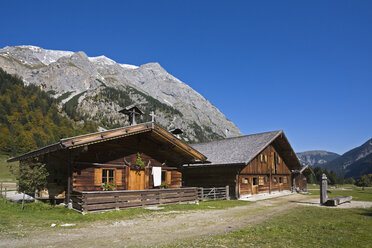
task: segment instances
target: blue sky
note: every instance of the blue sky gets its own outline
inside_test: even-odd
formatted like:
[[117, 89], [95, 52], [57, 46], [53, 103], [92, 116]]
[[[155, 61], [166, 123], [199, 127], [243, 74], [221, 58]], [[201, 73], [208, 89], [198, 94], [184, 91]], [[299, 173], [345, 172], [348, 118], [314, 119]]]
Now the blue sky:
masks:
[[36, 45], [47, 49], [83, 51], [90, 56], [104, 55], [120, 63], [139, 65], [150, 62], [159, 62], [167, 71], [192, 87], [215, 105], [246, 134], [283, 129], [295, 151], [322, 149], [342, 153], [363, 143], [372, 137], [372, 1], [175, 1], [15, 1], [2, 1], [0, 20], [1, 26], [0, 47], [18, 45]]

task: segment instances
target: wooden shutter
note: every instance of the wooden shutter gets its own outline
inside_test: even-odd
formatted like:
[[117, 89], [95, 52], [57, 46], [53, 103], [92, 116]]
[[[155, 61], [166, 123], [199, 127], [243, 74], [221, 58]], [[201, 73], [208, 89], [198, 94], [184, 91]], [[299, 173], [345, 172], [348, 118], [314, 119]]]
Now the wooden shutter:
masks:
[[116, 172], [116, 185], [118, 186], [122, 186], [123, 184], [122, 175], [122, 171], [121, 169], [117, 169]]
[[102, 169], [100, 168], [95, 168], [94, 171], [94, 185], [97, 186], [101, 186], [102, 184]]
[[171, 183], [171, 171], [166, 171], [166, 183], [167, 181], [170, 185]]
[[172, 188], [180, 188], [182, 185], [182, 173], [178, 171], [172, 171], [171, 174], [171, 180]]
[[259, 177], [259, 185], [264, 185], [264, 177]]

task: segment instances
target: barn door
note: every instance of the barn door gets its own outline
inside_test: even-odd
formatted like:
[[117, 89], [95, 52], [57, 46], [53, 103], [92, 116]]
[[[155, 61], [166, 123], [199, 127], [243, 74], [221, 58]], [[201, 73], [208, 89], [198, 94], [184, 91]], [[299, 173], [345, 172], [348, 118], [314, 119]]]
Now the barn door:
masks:
[[131, 190], [144, 190], [145, 188], [145, 171], [141, 170], [140, 171], [134, 170], [130, 170], [129, 177], [129, 182], [128, 189]]

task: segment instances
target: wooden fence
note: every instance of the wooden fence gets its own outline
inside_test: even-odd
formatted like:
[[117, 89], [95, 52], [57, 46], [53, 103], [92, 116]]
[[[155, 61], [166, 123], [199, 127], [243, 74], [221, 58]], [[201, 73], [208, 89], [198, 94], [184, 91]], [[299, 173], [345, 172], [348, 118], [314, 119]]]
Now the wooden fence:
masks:
[[170, 204], [184, 202], [195, 202], [198, 200], [197, 195], [197, 188], [193, 188], [188, 188], [160, 189], [124, 191], [95, 191], [91, 192], [83, 191], [74, 191], [72, 194], [72, 207], [77, 210], [83, 213], [94, 211], [116, 210], [133, 207], [139, 207], [151, 205]]
[[229, 193], [229, 186], [226, 186], [224, 187], [203, 188], [198, 188], [198, 199], [202, 201], [213, 200], [230, 200]]

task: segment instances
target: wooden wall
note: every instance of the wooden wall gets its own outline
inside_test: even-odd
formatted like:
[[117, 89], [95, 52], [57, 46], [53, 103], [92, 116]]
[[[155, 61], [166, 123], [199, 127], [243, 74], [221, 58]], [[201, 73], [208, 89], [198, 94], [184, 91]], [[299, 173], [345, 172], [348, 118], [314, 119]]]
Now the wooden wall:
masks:
[[160, 162], [144, 153], [140, 153], [141, 158], [145, 165], [150, 167], [144, 169], [139, 172], [134, 168], [137, 157], [137, 153], [131, 154], [121, 158], [117, 158], [108, 161], [103, 164], [96, 165], [79, 161], [75, 162], [73, 173], [73, 190], [86, 191], [102, 190], [102, 169], [110, 169], [114, 170], [114, 182], [117, 186], [117, 190], [135, 190], [150, 189], [154, 188], [153, 183], [153, 177], [151, 174], [151, 167], [155, 166], [158, 167], [163, 167], [162, 171], [165, 171], [166, 178], [162, 178], [162, 181], [166, 181], [170, 184], [170, 188], [180, 188], [182, 185], [182, 173], [178, 171], [176, 167], [169, 167], [169, 165]]
[[307, 189], [307, 181], [306, 176], [305, 176], [302, 174], [297, 174], [295, 177], [295, 187], [300, 189], [302, 191], [306, 191]]
[[[227, 165], [215, 166], [185, 167], [183, 171], [184, 185], [192, 187], [221, 187], [229, 185], [231, 197], [248, 195], [251, 194], [264, 193], [274, 191], [291, 190], [291, 172], [288, 168], [285, 162], [277, 151], [274, 146], [270, 145], [259, 154], [246, 166]], [[254, 180], [256, 180], [258, 185], [254, 185]], [[234, 194], [237, 189], [238, 194]]]
[[240, 168], [233, 166], [228, 166], [230, 165], [225, 166], [221, 166], [209, 167], [195, 167], [185, 168], [182, 172], [182, 176], [184, 181], [184, 185], [190, 187], [202, 187], [206, 188], [215, 187], [224, 187], [229, 185], [230, 191], [230, 197], [235, 199], [235, 185], [236, 175]]
[[239, 180], [239, 192], [240, 196], [252, 194], [265, 193], [272, 191], [276, 191], [291, 190], [291, 172], [288, 168], [285, 162], [275, 148], [271, 145], [266, 148], [258, 155], [246, 166], [241, 170], [238, 176]]

